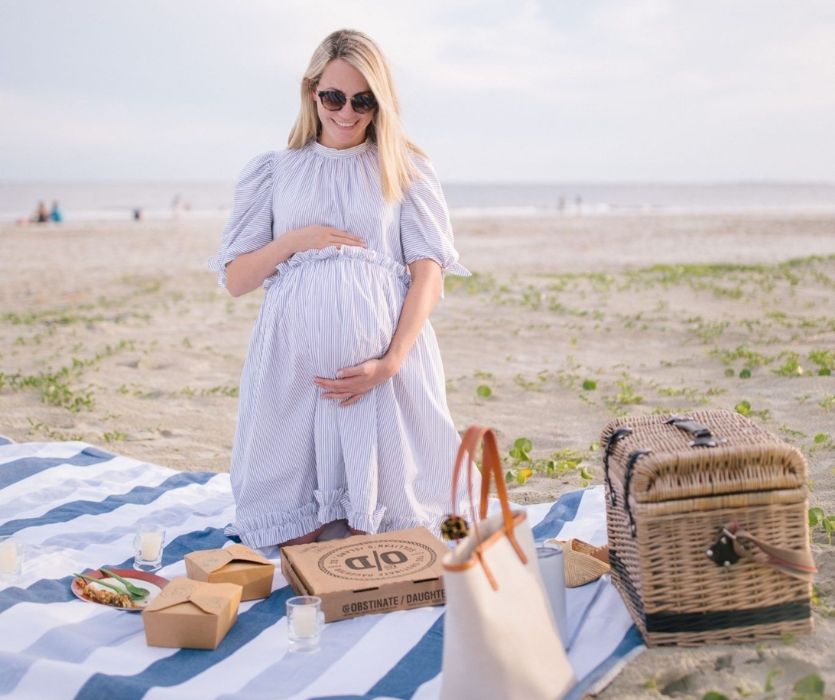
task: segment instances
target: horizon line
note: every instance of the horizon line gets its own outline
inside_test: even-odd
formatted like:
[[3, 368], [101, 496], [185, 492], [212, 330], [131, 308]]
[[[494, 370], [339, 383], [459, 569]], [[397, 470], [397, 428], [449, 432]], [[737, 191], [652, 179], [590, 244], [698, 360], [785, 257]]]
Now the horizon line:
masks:
[[[744, 185], [794, 185], [835, 187], [835, 180], [768, 178], [732, 178], [730, 179], [655, 179], [559, 180], [442, 180], [442, 186], [569, 186], [610, 186], [614, 185], [643, 186], [711, 186]], [[0, 186], [57, 184], [66, 185], [99, 185], [122, 184], [138, 185], [161, 184], [202, 184], [225, 185], [236, 182], [235, 178], [223, 179], [183, 178], [159, 179], [140, 178], [135, 179], [0, 179]]]

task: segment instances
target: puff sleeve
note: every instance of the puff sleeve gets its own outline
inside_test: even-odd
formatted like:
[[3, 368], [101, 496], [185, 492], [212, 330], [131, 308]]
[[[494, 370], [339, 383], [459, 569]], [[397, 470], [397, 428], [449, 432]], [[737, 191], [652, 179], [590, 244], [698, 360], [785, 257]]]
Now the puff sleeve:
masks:
[[223, 233], [220, 247], [216, 256], [209, 260], [209, 269], [218, 273], [218, 286], [226, 287], [226, 265], [239, 256], [262, 248], [273, 240], [272, 222], [273, 182], [277, 152], [271, 151], [257, 156], [248, 162], [242, 171], [237, 185], [231, 215]]
[[414, 161], [419, 171], [418, 177], [412, 184], [401, 203], [400, 222], [401, 244], [405, 263], [409, 264], [421, 259], [432, 259], [439, 264], [444, 275], [449, 274], [464, 276], [470, 276], [470, 272], [458, 262], [459, 255], [454, 246], [453, 233], [446, 202], [439, 180], [432, 164], [427, 160], [415, 157]]

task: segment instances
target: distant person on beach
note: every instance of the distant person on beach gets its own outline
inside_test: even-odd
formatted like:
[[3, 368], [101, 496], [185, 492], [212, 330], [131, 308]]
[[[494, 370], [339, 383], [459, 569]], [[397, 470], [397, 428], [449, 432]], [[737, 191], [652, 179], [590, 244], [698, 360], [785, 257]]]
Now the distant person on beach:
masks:
[[63, 221], [63, 217], [58, 201], [53, 201], [51, 209], [49, 215], [49, 220], [53, 222], [59, 223]]
[[143, 218], [143, 213], [142, 209], [137, 207], [133, 209], [132, 214], [134, 220], [137, 221], [141, 221]]
[[470, 275], [458, 262], [444, 193], [429, 158], [407, 138], [401, 123], [398, 102], [386, 59], [369, 36], [349, 29], [331, 33], [317, 48], [302, 79], [300, 110], [286, 149], [258, 154], [243, 169], [220, 249], [210, 266], [234, 297], [265, 286], [266, 290], [242, 372], [239, 412], [230, 468], [237, 518], [227, 530], [252, 547], [303, 543], [347, 533], [371, 533], [423, 526], [436, 532], [448, 512], [453, 460], [460, 441], [447, 405], [443, 369], [437, 340], [428, 318], [442, 294], [444, 274]]
[[43, 201], [39, 201], [36, 210], [31, 220], [35, 223], [48, 223], [50, 216], [49, 211]]
[[50, 213], [43, 201], [39, 201], [34, 211], [31, 215], [22, 217], [16, 220], [16, 225], [21, 226], [27, 226], [33, 223], [47, 223], [50, 219]]

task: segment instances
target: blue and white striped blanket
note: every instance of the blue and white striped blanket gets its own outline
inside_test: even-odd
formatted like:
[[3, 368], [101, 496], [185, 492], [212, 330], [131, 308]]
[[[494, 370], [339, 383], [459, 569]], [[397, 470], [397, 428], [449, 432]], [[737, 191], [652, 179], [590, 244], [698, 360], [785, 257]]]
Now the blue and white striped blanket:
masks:
[[[183, 556], [192, 550], [221, 547], [229, 542], [222, 529], [234, 516], [228, 474], [181, 472], [119, 456], [81, 442], [16, 444], [0, 437], [0, 537], [12, 536], [26, 548], [22, 575], [12, 583], [0, 582], [0, 695], [32, 699], [235, 698], [435, 698], [439, 693], [444, 607], [436, 607], [368, 616], [325, 626], [320, 653], [311, 656], [286, 653], [285, 601], [293, 594], [278, 572], [269, 599], [242, 603], [236, 624], [215, 651], [147, 648], [140, 616], [78, 601], [70, 591], [71, 572], [104, 565], [131, 567], [132, 539], [139, 521], [163, 523], [167, 531], [162, 577], [184, 575]], [[571, 697], [579, 698], [612, 677], [643, 645], [615, 589], [606, 579], [568, 592], [570, 659], [579, 683]], [[557, 503], [527, 507], [536, 539], [578, 537], [598, 544], [606, 540], [602, 489], [593, 488], [564, 495]], [[264, 552], [277, 563], [278, 551]]]

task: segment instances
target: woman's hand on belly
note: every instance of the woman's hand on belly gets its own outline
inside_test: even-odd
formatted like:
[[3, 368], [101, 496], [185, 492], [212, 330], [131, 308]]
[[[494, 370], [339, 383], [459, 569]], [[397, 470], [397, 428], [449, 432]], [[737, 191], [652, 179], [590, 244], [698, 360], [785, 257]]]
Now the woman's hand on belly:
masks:
[[372, 359], [355, 366], [341, 369], [337, 373], [337, 379], [329, 379], [317, 377], [313, 380], [316, 385], [325, 390], [321, 397], [340, 402], [340, 406], [348, 406], [358, 401], [365, 394], [373, 388], [394, 376], [400, 367], [391, 359], [384, 357], [380, 359]]
[[344, 245], [363, 247], [367, 246], [364, 240], [347, 232], [329, 226], [319, 225], [313, 225], [298, 229], [290, 230], [281, 236], [286, 242], [294, 253], [314, 249], [321, 249], [332, 246], [340, 247]]
[[275, 273], [276, 265], [285, 261], [296, 253], [312, 249], [318, 249], [334, 246], [341, 247], [342, 245], [367, 247], [363, 240], [344, 231], [326, 226], [314, 225], [287, 231], [263, 247], [255, 251], [238, 256], [227, 265], [227, 288], [233, 296], [238, 297], [259, 287], [267, 277]]

